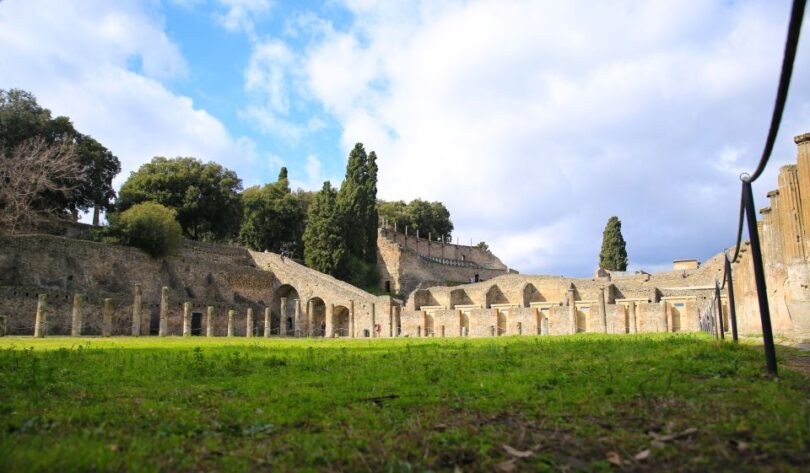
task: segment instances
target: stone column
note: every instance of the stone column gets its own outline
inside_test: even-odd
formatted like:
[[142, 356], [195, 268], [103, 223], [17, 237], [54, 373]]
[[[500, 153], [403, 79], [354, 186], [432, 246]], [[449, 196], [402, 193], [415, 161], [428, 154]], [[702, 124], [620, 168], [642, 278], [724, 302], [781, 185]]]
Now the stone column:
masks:
[[[353, 299], [348, 302], [350, 303], [349, 324], [350, 338], [355, 338], [355, 304]], [[417, 232], [418, 235], [418, 229]]]
[[160, 308], [159, 336], [163, 337], [168, 335], [168, 314], [169, 292], [169, 288], [164, 286], [161, 293]]
[[280, 320], [279, 335], [282, 337], [286, 336], [287, 314], [287, 297], [280, 297]]
[[231, 309], [228, 310], [227, 329], [227, 337], [233, 337], [234, 333], [234, 322], [235, 310]]
[[569, 308], [569, 313], [570, 333], [575, 334], [577, 331], [577, 312], [575, 300], [575, 292], [573, 288], [569, 288], [567, 292], [567, 301]]
[[629, 329], [630, 333], [637, 333], [637, 322], [636, 305], [636, 301], [629, 301], [627, 308], [629, 312]]
[[389, 337], [392, 338], [394, 337], [394, 328], [393, 305], [389, 303], [389, 333]]
[[246, 338], [252, 338], [253, 336], [254, 328], [253, 309], [248, 307], [246, 317]]
[[182, 334], [185, 337], [191, 337], [191, 316], [190, 318], [191, 302], [184, 302], [183, 307], [183, 312], [182, 321], [183, 325]]
[[804, 252], [806, 257], [810, 258], [810, 218], [810, 133], [804, 133], [793, 138], [797, 146], [797, 166], [800, 194], [801, 192], [801, 209], [802, 221], [804, 225], [803, 231], [804, 239]]
[[102, 336], [107, 337], [111, 336], [112, 316], [113, 309], [112, 304], [112, 298], [106, 298], [103, 300], [102, 313]]
[[206, 337], [214, 337], [214, 306], [207, 306], [206, 327]]
[[773, 260], [769, 262], [765, 260], [765, 263], [775, 265], [784, 262], [784, 235], [783, 237], [784, 230], [781, 218], [782, 214], [779, 190], [771, 190], [767, 195], [770, 201], [770, 230], [769, 234], [770, 240], [766, 243], [772, 248], [770, 252], [772, 254]]
[[34, 338], [44, 338], [47, 325], [47, 294], [38, 294], [38, 299], [35, 319], [34, 332]]
[[796, 165], [781, 166], [778, 176], [781, 214], [780, 219], [783, 226], [783, 246], [786, 264], [799, 260], [804, 260], [804, 226], [802, 222], [802, 208], [797, 169]]
[[669, 320], [670, 316], [667, 302], [663, 300], [660, 301], [661, 311], [661, 322], [663, 325], [663, 332], [669, 332], [669, 325], [670, 327]]
[[371, 317], [372, 329], [371, 338], [375, 338], [378, 336], [376, 330], [376, 310], [375, 303], [371, 303]]
[[264, 310], [264, 337], [268, 339], [271, 335], [271, 310], [268, 306]]
[[74, 296], [72, 314], [71, 336], [76, 337], [81, 336], [83, 321], [83, 314], [82, 310], [83, 300], [83, 296], [77, 292]]
[[133, 298], [132, 319], [132, 336], [140, 336], [141, 332], [142, 312], [142, 290], [141, 285], [135, 285], [134, 290]]
[[599, 323], [601, 324], [601, 328], [602, 332], [607, 333], [606, 303], [605, 298], [605, 288], [603, 288], [598, 290], [597, 299], [598, 297]]
[[294, 299], [294, 320], [293, 318], [294, 323], [293, 326], [294, 330], [293, 337], [299, 336], [301, 328], [300, 325], [301, 314], [300, 305], [300, 299]]
[[330, 338], [334, 336], [333, 315], [334, 317], [334, 304], [326, 304], [325, 307], [326, 314], [325, 315], [325, 332], [324, 337], [328, 337]]

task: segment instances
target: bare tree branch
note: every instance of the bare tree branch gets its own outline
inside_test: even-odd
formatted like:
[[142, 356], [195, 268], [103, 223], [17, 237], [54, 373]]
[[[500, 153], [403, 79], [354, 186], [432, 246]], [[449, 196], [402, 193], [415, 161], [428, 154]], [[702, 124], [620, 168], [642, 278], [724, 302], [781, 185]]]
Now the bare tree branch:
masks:
[[81, 164], [73, 142], [67, 140], [51, 144], [42, 138], [32, 138], [24, 142], [10, 152], [0, 154], [0, 233], [14, 234], [34, 227], [41, 222], [65, 216], [65, 209], [56, 206], [45, 195], [69, 195], [83, 181], [86, 171]]

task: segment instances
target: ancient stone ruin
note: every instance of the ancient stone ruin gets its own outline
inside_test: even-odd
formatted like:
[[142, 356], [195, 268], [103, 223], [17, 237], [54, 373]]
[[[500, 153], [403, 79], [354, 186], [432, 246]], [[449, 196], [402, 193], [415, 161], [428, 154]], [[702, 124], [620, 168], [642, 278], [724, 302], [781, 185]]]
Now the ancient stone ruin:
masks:
[[[5, 333], [37, 336], [66, 335], [321, 337], [381, 338], [398, 337], [484, 337], [510, 335], [553, 335], [586, 332], [608, 333], [695, 332], [711, 314], [716, 282], [723, 274], [723, 257], [721, 253], [702, 264], [694, 260], [676, 260], [671, 271], [652, 274], [597, 271], [592, 279], [518, 274], [508, 268], [494, 255], [480, 248], [436, 241], [407, 234], [383, 224], [378, 233], [378, 258], [383, 296], [377, 296], [273, 253], [254, 252], [238, 247], [185, 241], [179, 255], [155, 260], [137, 249], [51, 235], [24, 235], [0, 238], [0, 317], [5, 317]], [[768, 194], [770, 207], [762, 209], [761, 231], [774, 330], [778, 335], [810, 336], [810, 133], [796, 137], [799, 163], [780, 169], [778, 188]], [[733, 265], [740, 333], [756, 334], [760, 329], [750, 258], [744, 249]], [[729, 306], [723, 295], [720, 310], [726, 331], [729, 327]]]

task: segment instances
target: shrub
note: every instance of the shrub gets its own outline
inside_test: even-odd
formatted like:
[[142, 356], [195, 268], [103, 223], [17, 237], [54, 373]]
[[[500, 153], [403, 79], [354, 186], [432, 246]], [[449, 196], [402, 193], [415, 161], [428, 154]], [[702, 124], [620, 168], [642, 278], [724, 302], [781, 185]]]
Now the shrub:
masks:
[[158, 203], [150, 201], [135, 205], [111, 219], [111, 226], [121, 243], [133, 246], [141, 249], [154, 257], [164, 256], [175, 253], [179, 249], [182, 229], [176, 219], [176, 212]]

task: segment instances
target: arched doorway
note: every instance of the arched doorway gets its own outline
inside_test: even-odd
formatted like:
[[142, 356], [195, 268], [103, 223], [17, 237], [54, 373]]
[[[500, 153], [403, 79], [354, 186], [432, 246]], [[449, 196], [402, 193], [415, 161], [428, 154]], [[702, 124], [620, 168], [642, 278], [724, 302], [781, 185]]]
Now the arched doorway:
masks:
[[349, 318], [350, 318], [349, 309], [344, 306], [340, 305], [334, 307], [333, 316], [333, 324], [335, 337], [346, 337], [350, 336], [349, 327], [350, 329]]
[[323, 300], [318, 297], [313, 297], [308, 302], [308, 306], [310, 311], [309, 318], [310, 322], [309, 333], [314, 337], [323, 337], [326, 335], [325, 331], [326, 325], [326, 306]]
[[271, 326], [271, 333], [277, 334], [283, 336], [298, 336], [297, 329], [302, 325], [300, 320], [301, 316], [300, 303], [298, 291], [292, 285], [286, 284], [282, 284], [275, 292], [273, 300], [273, 310]]
[[494, 304], [506, 304], [510, 303], [510, 302], [498, 286], [499, 285], [492, 285], [488, 290], [486, 294], [486, 308], [490, 308]]
[[545, 302], [545, 298], [541, 294], [537, 288], [531, 283], [527, 283], [524, 287], [522, 293], [523, 303], [523, 307], [530, 307], [531, 302]]

